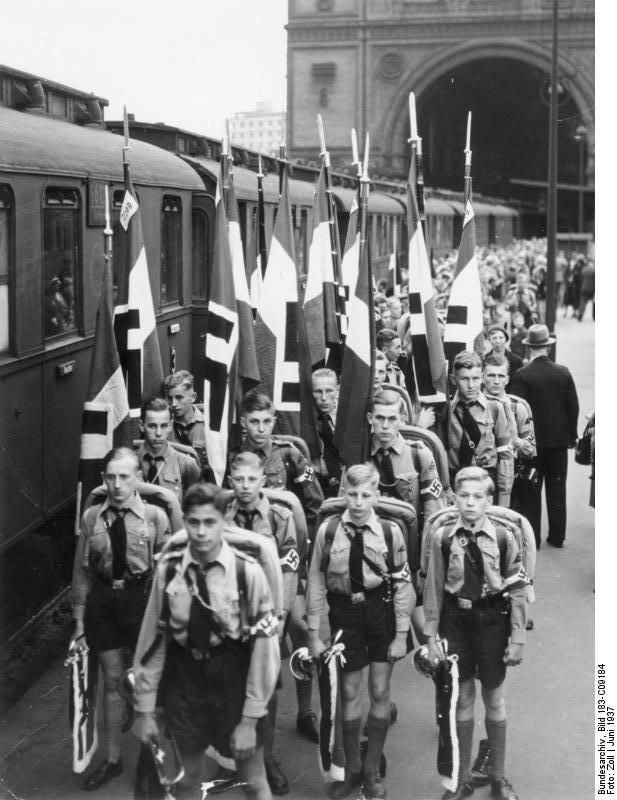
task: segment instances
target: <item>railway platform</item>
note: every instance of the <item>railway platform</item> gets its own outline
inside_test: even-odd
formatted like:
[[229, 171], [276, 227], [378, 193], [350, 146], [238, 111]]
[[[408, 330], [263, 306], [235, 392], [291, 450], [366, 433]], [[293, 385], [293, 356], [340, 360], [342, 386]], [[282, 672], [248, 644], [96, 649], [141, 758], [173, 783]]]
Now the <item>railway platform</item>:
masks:
[[[589, 506], [589, 468], [575, 464], [571, 452], [568, 480], [568, 531], [564, 549], [541, 547], [536, 570], [536, 602], [531, 611], [535, 626], [529, 634], [522, 666], [509, 669], [506, 687], [508, 710], [508, 750], [506, 772], [522, 800], [581, 800], [592, 796], [594, 775], [593, 697], [594, 687], [594, 511]], [[94, 800], [130, 800], [138, 746], [130, 733], [124, 734], [124, 773], [94, 794], [82, 791], [83, 777], [71, 772], [71, 740], [68, 722], [68, 671], [59, 659], [53, 664], [5, 715], [0, 722], [0, 800], [75, 800], [89, 796]], [[390, 800], [434, 800], [444, 794], [436, 770], [437, 733], [432, 682], [414, 671], [410, 657], [396, 665], [393, 681], [393, 697], [399, 709], [398, 722], [391, 728], [386, 746], [388, 764], [386, 783]], [[327, 796], [318, 771], [316, 748], [295, 731], [296, 702], [293, 683], [285, 661], [279, 711], [280, 727], [274, 752], [290, 782], [289, 800], [311, 800]], [[589, 314], [582, 324], [572, 318], [557, 320], [557, 360], [571, 368], [578, 390], [581, 409], [579, 435], [585, 424], [584, 415], [594, 409], [594, 325]], [[476, 705], [476, 742], [484, 733], [483, 714]], [[481, 800], [489, 797], [489, 787], [477, 789], [474, 796]], [[222, 795], [231, 800], [245, 796], [239, 789]], [[319, 704], [314, 692], [314, 709]]]

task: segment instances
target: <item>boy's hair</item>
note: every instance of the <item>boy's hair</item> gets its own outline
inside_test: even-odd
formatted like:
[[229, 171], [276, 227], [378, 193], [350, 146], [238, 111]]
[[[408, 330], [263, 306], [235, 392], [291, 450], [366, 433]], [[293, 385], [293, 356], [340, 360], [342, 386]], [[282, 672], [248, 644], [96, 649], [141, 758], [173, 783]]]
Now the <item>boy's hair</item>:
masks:
[[254, 389], [250, 391], [244, 396], [242, 404], [242, 413], [247, 414], [256, 411], [274, 411], [273, 402], [269, 396]]
[[167, 392], [174, 388], [181, 386], [190, 389], [194, 389], [194, 376], [186, 370], [181, 370], [167, 376], [164, 381], [163, 385], [165, 392]]
[[376, 350], [375, 353], [375, 361], [379, 360], [388, 361], [387, 357], [383, 351], [381, 350]]
[[482, 367], [482, 362], [480, 357], [476, 352], [470, 351], [460, 351], [455, 357], [452, 366], [452, 372], [455, 373], [462, 369], [471, 369], [477, 367]]
[[170, 413], [168, 402], [162, 398], [156, 397], [143, 404], [141, 410], [141, 421], [145, 422], [147, 412], [150, 411], [155, 412], [166, 411]]
[[117, 447], [108, 451], [103, 460], [102, 465], [102, 472], [105, 473], [106, 469], [110, 462], [124, 458], [131, 458], [134, 462], [136, 470], [140, 470], [140, 464], [139, 459], [135, 451], [127, 447]]
[[469, 466], [461, 469], [456, 474], [454, 482], [454, 490], [456, 494], [459, 490], [461, 485], [464, 481], [472, 480], [481, 482], [487, 495], [493, 496], [495, 489], [494, 482], [487, 472], [483, 468], [476, 466]]
[[372, 397], [370, 408], [371, 412], [373, 412], [377, 404], [382, 405], [397, 405], [397, 413], [402, 414], [405, 410], [405, 405], [403, 397], [399, 393], [385, 388], [383, 388]]
[[399, 338], [399, 336], [397, 332], [389, 328], [385, 328], [378, 331], [376, 335], [376, 346], [378, 350], [383, 350], [384, 346], [390, 345], [393, 340]]
[[351, 466], [345, 473], [343, 483], [344, 486], [358, 486], [364, 483], [369, 483], [377, 488], [379, 481], [379, 474], [373, 463], [368, 462]]
[[339, 383], [338, 378], [334, 370], [324, 367], [316, 370], [312, 373], [312, 377], [317, 378], [324, 378], [333, 379], [337, 387]]
[[191, 507], [205, 505], [212, 505], [223, 515], [225, 514], [228, 500], [226, 493], [219, 487], [213, 484], [205, 483], [195, 483], [184, 494], [181, 505], [183, 513], [186, 515]]
[[507, 359], [503, 356], [496, 354], [490, 354], [484, 359], [483, 366], [485, 367], [489, 365], [492, 366], [506, 366], [509, 373], [509, 363]]
[[231, 458], [229, 470], [231, 474], [235, 469], [243, 467], [249, 467], [263, 472], [263, 461], [256, 453], [248, 451], [243, 452], [239, 452]]

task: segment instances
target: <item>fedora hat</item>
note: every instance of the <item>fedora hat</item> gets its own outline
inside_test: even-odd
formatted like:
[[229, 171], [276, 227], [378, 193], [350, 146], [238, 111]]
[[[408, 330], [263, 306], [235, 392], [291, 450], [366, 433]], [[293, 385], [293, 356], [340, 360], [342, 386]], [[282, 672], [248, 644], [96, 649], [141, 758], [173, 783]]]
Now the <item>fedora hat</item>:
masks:
[[556, 340], [549, 336], [548, 326], [542, 324], [534, 324], [529, 327], [527, 334], [527, 338], [522, 341], [522, 344], [532, 347], [543, 347], [553, 344]]

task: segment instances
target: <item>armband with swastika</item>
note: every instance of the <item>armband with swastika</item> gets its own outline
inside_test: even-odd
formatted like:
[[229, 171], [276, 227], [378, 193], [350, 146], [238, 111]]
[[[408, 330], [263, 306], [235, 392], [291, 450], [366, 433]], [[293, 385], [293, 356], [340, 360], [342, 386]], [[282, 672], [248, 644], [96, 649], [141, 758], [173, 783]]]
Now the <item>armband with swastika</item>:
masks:
[[411, 582], [411, 572], [409, 566], [407, 562], [406, 562], [391, 573], [391, 577], [393, 581]]
[[441, 496], [443, 489], [441, 482], [435, 477], [428, 485], [421, 488], [421, 494], [429, 494], [438, 499]]
[[299, 556], [296, 550], [292, 548], [287, 552], [285, 556], [280, 559], [281, 568], [285, 571], [297, 572], [300, 562]]
[[314, 470], [312, 466], [307, 463], [302, 473], [302, 474], [294, 479], [295, 483], [309, 482], [313, 482]]
[[278, 627], [278, 621], [276, 616], [272, 612], [268, 612], [255, 626], [251, 627], [250, 632], [251, 636], [266, 638], [269, 638], [276, 635]]

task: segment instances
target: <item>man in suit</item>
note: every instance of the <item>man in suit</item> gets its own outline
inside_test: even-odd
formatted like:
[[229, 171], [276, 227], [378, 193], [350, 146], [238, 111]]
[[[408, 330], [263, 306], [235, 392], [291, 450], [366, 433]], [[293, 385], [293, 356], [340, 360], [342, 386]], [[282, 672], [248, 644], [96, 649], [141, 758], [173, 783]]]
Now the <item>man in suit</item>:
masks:
[[561, 549], [566, 535], [566, 485], [568, 454], [567, 450], [574, 447], [577, 439], [577, 423], [579, 406], [576, 388], [570, 371], [564, 366], [553, 363], [548, 357], [550, 346], [556, 341], [550, 337], [547, 326], [538, 324], [530, 326], [525, 344], [529, 349], [531, 361], [517, 372], [511, 384], [511, 393], [526, 400], [530, 405], [533, 415], [537, 448], [537, 463], [539, 483], [538, 492], [529, 519], [534, 531], [536, 542], [540, 543], [541, 511], [541, 485], [546, 482], [546, 500], [549, 525], [547, 543]]

